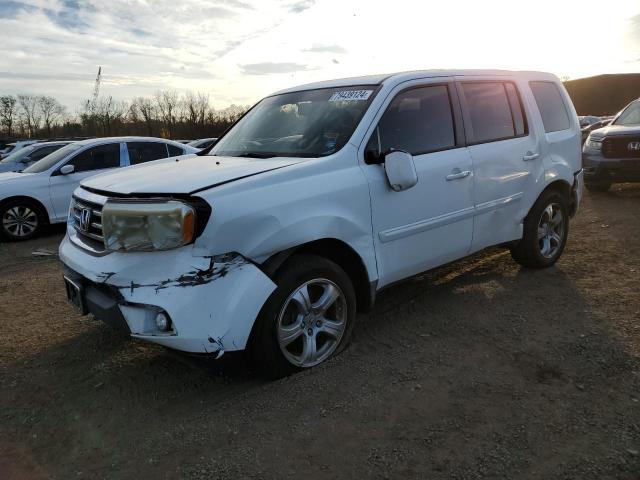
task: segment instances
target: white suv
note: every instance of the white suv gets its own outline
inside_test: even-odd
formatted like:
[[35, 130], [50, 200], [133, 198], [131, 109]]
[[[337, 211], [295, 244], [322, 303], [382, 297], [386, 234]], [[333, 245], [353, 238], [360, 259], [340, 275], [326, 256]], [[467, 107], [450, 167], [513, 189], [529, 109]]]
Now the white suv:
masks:
[[82, 311], [130, 332], [131, 336], [184, 351], [215, 353], [247, 349], [266, 372], [278, 376], [319, 364], [344, 348], [353, 329], [356, 311], [370, 309], [377, 292], [395, 282], [494, 245], [508, 245], [515, 260], [530, 268], [553, 266], [566, 246], [570, 217], [577, 211], [582, 189], [579, 119], [559, 79], [547, 73], [494, 71], [424, 71], [329, 81], [285, 90], [261, 100], [211, 148], [186, 159], [168, 159], [87, 180], [74, 192], [67, 234], [60, 248], [69, 300]]

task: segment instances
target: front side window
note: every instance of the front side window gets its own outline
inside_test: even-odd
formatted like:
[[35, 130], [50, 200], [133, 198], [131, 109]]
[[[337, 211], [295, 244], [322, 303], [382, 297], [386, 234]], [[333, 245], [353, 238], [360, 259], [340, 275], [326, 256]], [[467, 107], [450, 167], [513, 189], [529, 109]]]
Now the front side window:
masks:
[[448, 88], [445, 84], [415, 88], [399, 93], [390, 104], [381, 119], [367, 147], [367, 151], [375, 151], [379, 154], [394, 150], [402, 150], [414, 155], [418, 155], [454, 147], [456, 142], [454, 128], [454, 122]]
[[101, 145], [87, 149], [76, 156], [66, 164], [74, 165], [74, 171], [79, 172], [95, 170], [118, 167], [120, 164], [120, 145], [117, 143], [111, 144]]
[[531, 81], [530, 86], [543, 121], [544, 128], [547, 133], [563, 130], [570, 128], [569, 116], [566, 109], [565, 105], [558, 87], [555, 83], [546, 81]]
[[348, 141], [374, 97], [377, 87], [368, 85], [317, 89], [281, 94], [265, 98], [252, 109], [215, 145], [209, 154], [261, 158], [267, 158], [277, 156], [303, 157], [319, 157], [333, 154], [342, 148]]
[[470, 123], [469, 143], [481, 143], [512, 138], [516, 136], [516, 128], [506, 87], [502, 82], [461, 83]]
[[130, 164], [133, 165], [147, 162], [163, 158], [167, 158], [167, 151], [166, 144], [157, 142], [127, 142], [127, 148], [129, 156]]
[[640, 125], [640, 101], [636, 100], [627, 106], [617, 118], [614, 123], [616, 125]]

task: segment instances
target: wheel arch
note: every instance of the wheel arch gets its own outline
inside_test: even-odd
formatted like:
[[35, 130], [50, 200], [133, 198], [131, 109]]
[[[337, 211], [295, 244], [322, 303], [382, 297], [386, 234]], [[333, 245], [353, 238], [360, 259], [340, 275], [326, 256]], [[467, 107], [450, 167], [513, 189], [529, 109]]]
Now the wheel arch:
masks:
[[362, 312], [369, 312], [375, 300], [375, 282], [371, 282], [363, 260], [353, 248], [343, 241], [333, 238], [325, 238], [308, 242], [279, 252], [272, 255], [259, 266], [264, 273], [271, 278], [295, 254], [314, 254], [331, 260], [342, 268], [352, 281], [356, 295], [357, 311]]
[[15, 201], [25, 201], [34, 204], [41, 212], [43, 214], [45, 223], [47, 224], [51, 223], [49, 213], [45, 205], [39, 200], [33, 197], [26, 195], [13, 195], [0, 200], [0, 208], [1, 208], [8, 203]]

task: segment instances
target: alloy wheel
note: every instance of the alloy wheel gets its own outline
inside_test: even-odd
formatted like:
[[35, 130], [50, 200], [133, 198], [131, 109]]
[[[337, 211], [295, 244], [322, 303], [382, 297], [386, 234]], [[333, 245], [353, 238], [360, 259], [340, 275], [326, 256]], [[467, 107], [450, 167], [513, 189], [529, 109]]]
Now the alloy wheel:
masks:
[[2, 224], [5, 231], [15, 237], [24, 237], [33, 234], [38, 226], [38, 217], [36, 212], [31, 208], [27, 206], [19, 206], [19, 205], [10, 208], [4, 212], [2, 219]]
[[337, 348], [344, 334], [347, 324], [347, 305], [345, 297], [341, 289], [334, 283], [326, 279], [314, 279], [306, 282], [295, 290], [286, 300], [279, 314], [277, 324], [277, 340], [281, 351], [287, 360], [294, 365], [305, 368], [315, 366], [329, 357]]
[[553, 258], [561, 248], [564, 237], [564, 232], [565, 226], [564, 217], [561, 206], [557, 203], [550, 203], [543, 211], [539, 221], [537, 238], [541, 255], [546, 258]]

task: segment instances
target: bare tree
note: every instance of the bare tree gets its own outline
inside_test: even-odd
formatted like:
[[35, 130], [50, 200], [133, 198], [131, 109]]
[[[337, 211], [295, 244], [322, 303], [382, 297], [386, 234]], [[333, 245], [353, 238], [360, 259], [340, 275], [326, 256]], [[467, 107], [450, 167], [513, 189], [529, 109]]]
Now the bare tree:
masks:
[[122, 122], [126, 114], [129, 109], [127, 103], [114, 100], [110, 95], [109, 97], [102, 98], [97, 102], [96, 111], [97, 118], [102, 127], [103, 134], [109, 136], [115, 134], [119, 126]]
[[38, 105], [44, 124], [45, 129], [46, 127], [47, 136], [51, 137], [52, 126], [55, 126], [65, 113], [65, 109], [55, 98], [48, 96], [40, 96], [38, 99]]
[[12, 130], [17, 112], [16, 111], [16, 101], [15, 97], [8, 95], [4, 96], [0, 96], [0, 122], [6, 129], [7, 137], [11, 137], [13, 132]]
[[189, 92], [184, 96], [183, 103], [187, 120], [191, 127], [191, 131], [197, 132], [197, 136], [201, 135], [204, 131], [205, 122], [210, 111], [209, 95], [198, 92], [194, 94], [193, 92]]
[[18, 95], [17, 99], [22, 111], [26, 125], [27, 134], [29, 138], [35, 135], [40, 126], [42, 116], [38, 107], [39, 103], [39, 97], [32, 95]]
[[169, 138], [173, 138], [174, 129], [179, 102], [178, 97], [178, 93], [175, 91], [166, 90], [157, 92], [156, 93], [154, 98], [162, 121], [166, 129], [166, 132], [162, 132]]

